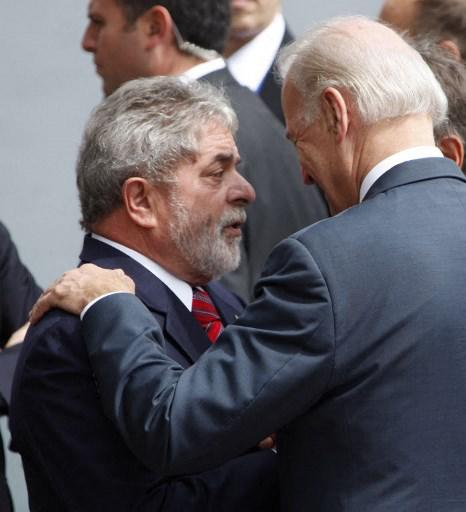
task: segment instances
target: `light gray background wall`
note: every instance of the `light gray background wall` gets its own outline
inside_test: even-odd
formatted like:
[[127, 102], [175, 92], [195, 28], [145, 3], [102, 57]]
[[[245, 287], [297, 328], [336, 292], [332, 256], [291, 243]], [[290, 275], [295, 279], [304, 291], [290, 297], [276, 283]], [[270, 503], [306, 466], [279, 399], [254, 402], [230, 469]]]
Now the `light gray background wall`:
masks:
[[[87, 0], [27, 0], [20, 2], [4, 2], [0, 23], [0, 44], [2, 75], [0, 88], [2, 101], [0, 120], [0, 218], [8, 227], [20, 251], [22, 258], [43, 287], [65, 270], [75, 265], [81, 245], [82, 235], [78, 225], [79, 214], [74, 179], [74, 165], [83, 126], [91, 109], [101, 99], [100, 82], [94, 73], [92, 58], [80, 50], [80, 39], [86, 23]], [[356, 14], [376, 16], [383, 0], [283, 0], [283, 9], [291, 27], [297, 36], [313, 22], [337, 15]], [[9, 480], [13, 484], [17, 512], [27, 512], [27, 503], [18, 460], [9, 456]], [[5, 421], [1, 420], [0, 427], [5, 431]]]

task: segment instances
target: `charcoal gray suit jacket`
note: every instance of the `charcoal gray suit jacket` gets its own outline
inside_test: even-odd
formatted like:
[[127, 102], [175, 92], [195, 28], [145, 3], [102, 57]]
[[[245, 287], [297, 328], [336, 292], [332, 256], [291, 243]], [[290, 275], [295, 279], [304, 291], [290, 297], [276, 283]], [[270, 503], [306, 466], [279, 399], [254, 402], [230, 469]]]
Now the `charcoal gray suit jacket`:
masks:
[[84, 336], [101, 391], [106, 412], [141, 460], [167, 474], [204, 469], [232, 457], [271, 431], [278, 431], [282, 500], [282, 510], [289, 512], [401, 512], [464, 512], [466, 508], [466, 268], [466, 181], [461, 170], [444, 158], [426, 158], [397, 165], [377, 180], [361, 204], [304, 230], [281, 243], [270, 256], [255, 299], [236, 324], [227, 328], [219, 343], [183, 373], [164, 353], [160, 328], [133, 295], [121, 294], [103, 299], [91, 308], [83, 320]]

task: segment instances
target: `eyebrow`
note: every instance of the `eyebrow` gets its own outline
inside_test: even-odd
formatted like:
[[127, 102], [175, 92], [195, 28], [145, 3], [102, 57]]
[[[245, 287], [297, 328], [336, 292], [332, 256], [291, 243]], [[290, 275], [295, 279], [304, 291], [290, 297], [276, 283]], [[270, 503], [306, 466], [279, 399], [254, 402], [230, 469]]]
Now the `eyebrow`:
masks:
[[228, 152], [230, 153], [220, 153], [214, 156], [213, 160], [212, 158], [211, 164], [217, 163], [228, 164], [233, 162], [237, 166], [241, 161], [240, 157], [235, 154], [236, 153], [232, 153]]

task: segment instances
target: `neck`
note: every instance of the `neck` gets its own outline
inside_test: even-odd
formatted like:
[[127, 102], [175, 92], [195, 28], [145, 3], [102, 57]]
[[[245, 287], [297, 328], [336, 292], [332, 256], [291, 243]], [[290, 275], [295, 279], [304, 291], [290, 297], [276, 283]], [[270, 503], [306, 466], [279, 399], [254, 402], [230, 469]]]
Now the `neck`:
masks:
[[232, 55], [242, 47], [253, 39], [257, 34], [244, 37], [237, 37], [231, 36], [227, 42], [224, 50], [223, 57], [228, 58]]
[[418, 114], [382, 121], [366, 128], [364, 136], [355, 154], [359, 156], [353, 160], [354, 175], [356, 179], [357, 190], [359, 191], [362, 182], [371, 169], [384, 159], [396, 153], [413, 147], [422, 146], [435, 146], [433, 134], [432, 123], [430, 117], [424, 114]]
[[172, 47], [163, 58], [157, 61], [164, 63], [161, 65], [157, 64], [157, 69], [153, 69], [153, 76], [161, 75], [162, 76], [177, 76], [182, 74], [195, 66], [204, 62], [204, 61], [197, 57], [180, 51], [176, 48]]

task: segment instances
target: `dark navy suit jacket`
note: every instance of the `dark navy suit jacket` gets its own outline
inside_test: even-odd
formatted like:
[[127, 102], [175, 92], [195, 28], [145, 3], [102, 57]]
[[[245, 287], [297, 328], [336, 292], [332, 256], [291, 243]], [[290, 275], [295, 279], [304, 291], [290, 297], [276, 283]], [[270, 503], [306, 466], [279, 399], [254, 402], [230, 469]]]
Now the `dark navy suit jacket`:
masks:
[[[158, 481], [157, 475], [135, 457], [103, 412], [82, 337], [79, 318], [54, 310], [32, 328], [25, 341], [15, 377], [10, 418], [13, 446], [22, 456], [29, 494], [31, 511], [73, 511], [100, 512], [104, 510], [127, 512], [132, 510], [163, 511], [269, 510], [276, 501], [276, 457], [269, 451], [248, 453], [217, 469], [200, 474]], [[162, 327], [166, 340], [166, 352], [183, 367], [189, 366], [211, 345], [205, 333], [190, 313], [167, 287], [146, 269], [121, 252], [88, 236], [85, 240], [81, 260], [109, 268], [121, 268], [134, 279], [138, 295]], [[225, 323], [233, 321], [243, 306], [238, 299], [218, 284], [212, 284], [207, 288]]]
[[[174, 472], [200, 470], [240, 453], [268, 432], [277, 430], [283, 512], [464, 512], [466, 508], [466, 268], [466, 180], [460, 169], [445, 158], [427, 158], [396, 165], [374, 183], [362, 203], [285, 239], [271, 254], [257, 290], [258, 296], [236, 323], [225, 330], [220, 343], [184, 372], [165, 356], [163, 348], [146, 340], [162, 340], [160, 329], [135, 296], [123, 293], [100, 300], [84, 316], [83, 331], [106, 410], [141, 460], [168, 475]], [[212, 446], [208, 454], [200, 440], [208, 437]], [[156, 409], [151, 402], [155, 395], [159, 398]], [[194, 396], [199, 407], [189, 408]]]
[[[281, 123], [285, 126], [285, 121], [281, 103], [281, 85], [277, 80], [275, 66], [275, 61], [268, 71], [263, 81], [259, 90], [259, 94], [264, 102], [274, 114]], [[292, 42], [294, 38], [287, 27], [280, 45], [280, 49]]]
[[[23, 264], [20, 259], [16, 248], [5, 226], [0, 223], [0, 348], [2, 348], [13, 332], [22, 326], [27, 320], [29, 311], [41, 292], [30, 272]], [[12, 379], [19, 352], [19, 345], [0, 352], [0, 415], [7, 412]], [[8, 488], [6, 484], [2, 437], [0, 435], [0, 511], [7, 512], [12, 509]]]

